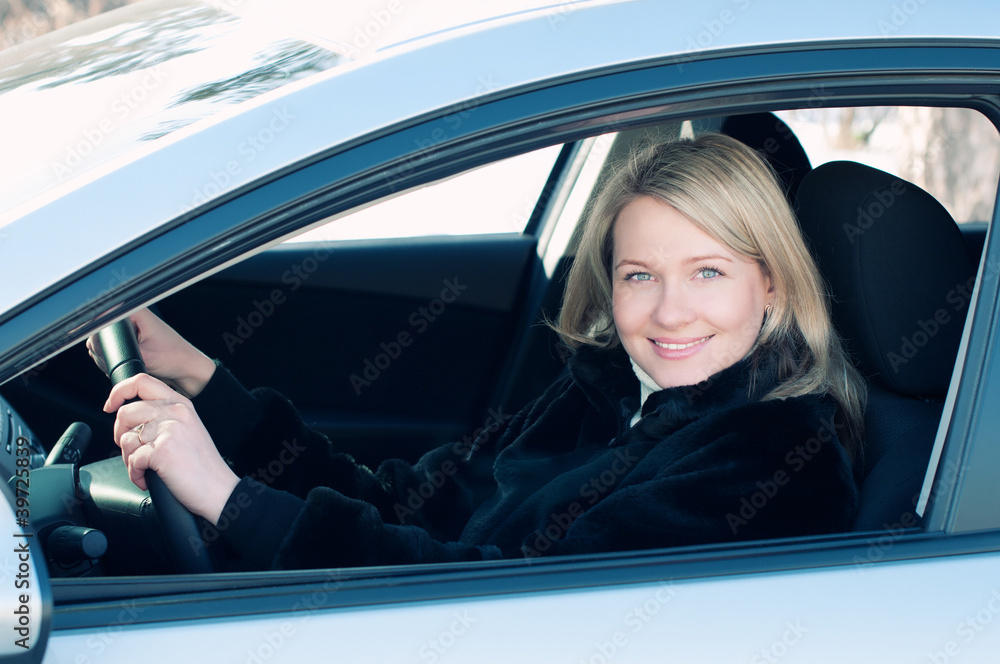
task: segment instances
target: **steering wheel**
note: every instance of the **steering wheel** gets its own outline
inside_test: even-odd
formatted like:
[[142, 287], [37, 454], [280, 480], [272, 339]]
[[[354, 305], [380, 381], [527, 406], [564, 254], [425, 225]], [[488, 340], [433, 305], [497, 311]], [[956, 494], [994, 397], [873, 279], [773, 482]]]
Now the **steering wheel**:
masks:
[[[146, 470], [145, 479], [151, 500], [166, 540], [169, 553], [177, 571], [183, 573], [207, 573], [215, 571], [215, 563], [207, 545], [203, 539], [197, 518], [181, 504], [158, 475], [153, 470]], [[132, 322], [126, 318], [98, 332], [100, 351], [112, 383], [116, 384], [139, 373], [145, 373], [145, 368]]]

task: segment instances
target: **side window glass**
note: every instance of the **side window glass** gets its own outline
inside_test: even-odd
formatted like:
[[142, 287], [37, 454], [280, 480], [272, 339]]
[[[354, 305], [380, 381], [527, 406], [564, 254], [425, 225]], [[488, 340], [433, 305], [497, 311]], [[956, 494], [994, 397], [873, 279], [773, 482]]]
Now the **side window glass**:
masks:
[[469, 235], [523, 232], [545, 185], [561, 147], [557, 145], [486, 165], [442, 181], [438, 181], [329, 222], [287, 241], [296, 242], [414, 237], [444, 235]]
[[814, 168], [823, 163], [838, 160], [856, 161], [894, 174], [923, 188], [940, 201], [958, 223], [985, 222], [991, 220], [1000, 173], [1000, 137], [995, 126], [984, 116], [975, 110], [958, 108], [903, 107], [800, 109], [776, 113], [799, 138]]

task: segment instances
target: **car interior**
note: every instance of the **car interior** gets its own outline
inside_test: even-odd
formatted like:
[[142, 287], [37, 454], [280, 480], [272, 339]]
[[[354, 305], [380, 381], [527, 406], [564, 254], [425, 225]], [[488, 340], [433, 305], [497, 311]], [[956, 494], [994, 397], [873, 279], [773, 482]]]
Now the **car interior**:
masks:
[[[782, 183], [828, 286], [834, 324], [869, 385], [865, 443], [856, 472], [863, 496], [855, 531], [876, 531], [895, 524], [918, 532], [921, 526], [915, 502], [923, 484], [954, 367], [987, 230], [986, 218], [960, 225], [932, 194], [892, 173], [857, 162], [838, 160], [817, 165], [791, 126], [771, 112], [760, 112], [625, 129], [610, 136], [563, 145], [523, 232], [278, 244], [156, 302], [152, 309], [209, 356], [220, 359], [247, 387], [271, 386], [288, 396], [309, 423], [367, 466], [392, 457], [413, 460], [432, 447], [472, 436], [494, 417], [513, 415], [564, 371], [564, 352], [545, 322], [557, 316], [565, 275], [572, 262], [580, 213], [565, 213], [565, 198], [575, 182], [585, 200], [604, 171], [638, 142], [687, 132], [720, 131], [746, 142], [769, 161]], [[100, 411], [110, 386], [80, 344], [0, 387], [0, 394], [18, 411], [47, 451], [73, 422], [86, 423], [93, 439], [78, 463], [83, 466], [119, 456], [111, 437], [113, 418]], [[143, 520], [148, 543], [135, 545], [135, 528], [107, 521], [109, 548], [103, 559], [51, 564], [53, 576], [160, 574], [172, 571], [161, 537]], [[598, 169], [590, 180], [569, 172], [588, 146]], [[562, 243], [553, 239], [560, 223], [572, 224]]]

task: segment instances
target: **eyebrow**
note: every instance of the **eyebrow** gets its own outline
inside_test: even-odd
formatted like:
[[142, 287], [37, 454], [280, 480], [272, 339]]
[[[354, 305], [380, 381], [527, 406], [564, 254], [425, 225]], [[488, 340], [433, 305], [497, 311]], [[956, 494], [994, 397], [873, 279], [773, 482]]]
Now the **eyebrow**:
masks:
[[651, 267], [642, 261], [631, 259], [624, 259], [616, 265], [616, 269], [620, 268], [625, 265], [633, 265], [648, 269]]
[[719, 254], [709, 254], [707, 255], [698, 256], [692, 257], [687, 259], [687, 262], [692, 263], [700, 262], [708, 260], [714, 260], [719, 259], [727, 261], [731, 263], [734, 261], [730, 258]]
[[[731, 258], [718, 254], [709, 254], [705, 255], [695, 256], [686, 259], [686, 263], [696, 263], [709, 260], [723, 260], [733, 264], [733, 261]], [[615, 266], [616, 270], [626, 265], [633, 265], [644, 268], [650, 269], [650, 265], [642, 261], [633, 259], [624, 259]]]

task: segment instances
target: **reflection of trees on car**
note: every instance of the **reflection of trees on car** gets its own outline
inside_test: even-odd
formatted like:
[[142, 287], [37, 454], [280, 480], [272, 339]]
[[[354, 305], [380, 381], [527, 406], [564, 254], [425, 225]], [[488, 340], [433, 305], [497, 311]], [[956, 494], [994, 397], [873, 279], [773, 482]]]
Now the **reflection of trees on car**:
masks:
[[[70, 39], [55, 43], [51, 48], [35, 53], [46, 61], [40, 64], [36, 57], [28, 61], [9, 53], [5, 61], [0, 55], [0, 78], [12, 81], [19, 87], [34, 83], [43, 89], [73, 83], [86, 82], [142, 70], [154, 70], [157, 66], [204, 50], [208, 44], [229, 32], [223, 25], [238, 23], [238, 17], [211, 6], [194, 6], [186, 8], [134, 8], [134, 19], [104, 31], [99, 41]], [[249, 69], [241, 68], [239, 73], [180, 91], [171, 106], [190, 108], [182, 117], [175, 117], [142, 135], [144, 140], [153, 140], [204, 117], [206, 104], [220, 103], [229, 104], [239, 103], [286, 83], [341, 63], [346, 57], [294, 39], [284, 39], [272, 43], [252, 56], [257, 65]], [[233, 44], [232, 49], [236, 52], [240, 46]]]
[[[346, 57], [316, 46], [293, 39], [277, 42], [254, 56], [258, 65], [233, 77], [221, 79], [196, 86], [182, 92], [172, 106], [179, 106], [196, 102], [218, 99], [230, 104], [248, 100], [283, 84], [329, 68], [345, 61]], [[196, 116], [161, 124], [157, 129], [144, 135], [145, 140], [152, 140], [200, 119]]]
[[[227, 21], [235, 21], [235, 17], [212, 7], [196, 5], [183, 10], [158, 8], [151, 11], [137, 10], [133, 20], [108, 29], [99, 41], [70, 39], [54, 43], [52, 47], [36, 53], [31, 62], [10, 56], [0, 66], [0, 77], [6, 80], [15, 80], [21, 86], [38, 81], [42, 88], [80, 82], [89, 82], [120, 73], [149, 68], [204, 48], [206, 30]], [[24, 70], [25, 76], [18, 76], [18, 70]], [[44, 62], [38, 62], [39, 55]]]

